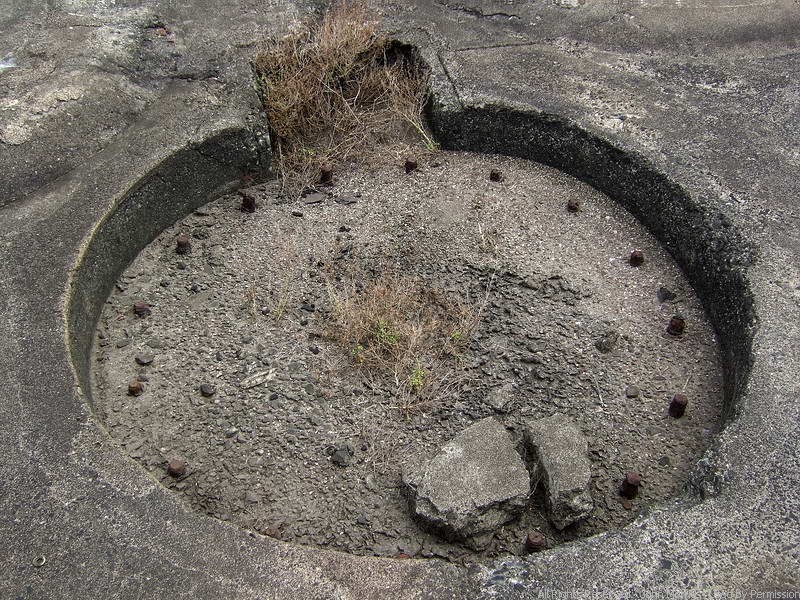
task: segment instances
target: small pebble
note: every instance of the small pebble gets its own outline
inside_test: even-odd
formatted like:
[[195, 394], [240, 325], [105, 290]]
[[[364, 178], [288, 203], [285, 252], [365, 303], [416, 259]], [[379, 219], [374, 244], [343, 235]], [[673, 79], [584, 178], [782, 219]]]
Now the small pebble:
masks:
[[147, 366], [153, 363], [154, 357], [152, 354], [140, 354], [135, 357], [135, 362], [141, 366]]
[[209, 384], [201, 384], [200, 388], [200, 392], [202, 396], [207, 397], [211, 397], [216, 393], [216, 389], [213, 385]]
[[626, 397], [631, 398], [636, 398], [640, 395], [640, 391], [638, 387], [634, 385], [631, 385], [627, 387], [625, 391]]
[[292, 216], [297, 217], [303, 217], [304, 215], [305, 214], [301, 211], [297, 210], [293, 210], [291, 213]]

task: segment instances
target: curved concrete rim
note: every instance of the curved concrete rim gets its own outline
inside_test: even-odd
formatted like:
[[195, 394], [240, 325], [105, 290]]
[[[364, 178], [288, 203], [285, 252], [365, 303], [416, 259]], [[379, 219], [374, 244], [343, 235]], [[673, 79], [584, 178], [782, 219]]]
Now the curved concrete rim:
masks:
[[[747, 380], [752, 359], [751, 340], [755, 317], [745, 272], [754, 254], [734, 228], [718, 229], [719, 215], [698, 203], [643, 157], [625, 151], [558, 116], [506, 105], [454, 106], [451, 98], [434, 96], [428, 116], [444, 148], [511, 155], [539, 161], [558, 168], [598, 188], [632, 212], [671, 251], [699, 293], [719, 334], [724, 358], [726, 415], [732, 415]], [[72, 359], [83, 394], [91, 404], [91, 363], [96, 324], [104, 303], [118, 277], [138, 253], [163, 230], [210, 199], [237, 188], [244, 174], [256, 179], [269, 176], [269, 141], [266, 133], [243, 126], [227, 128], [185, 146], [142, 173], [132, 174], [126, 189], [93, 230], [82, 251], [71, 281], [67, 303], [68, 337]], [[718, 461], [736, 461], [716, 448], [704, 458], [691, 483], [692, 489], [676, 501], [684, 511], [695, 505], [702, 512], [701, 498], [719, 493], [724, 485], [715, 470]], [[570, 553], [580, 560], [581, 555], [618, 551], [617, 545], [630, 533], [625, 531], [571, 544]], [[507, 559], [488, 566], [491, 584], [504, 584], [499, 575], [511, 568], [526, 570], [528, 561]], [[659, 520], [656, 515], [628, 527], [636, 532]], [[342, 562], [385, 562], [378, 559], [340, 556]], [[307, 547], [293, 549], [299, 553], [314, 556], [320, 551]], [[153, 493], [169, 494], [157, 484]], [[264, 544], [283, 544], [265, 538]]]
[[489, 85], [467, 95], [454, 70], [443, 54], [422, 51], [435, 69], [430, 120], [444, 148], [510, 154], [550, 164], [593, 185], [624, 205], [670, 250], [698, 292], [721, 339], [725, 364], [727, 425], [699, 463], [687, 494], [624, 528], [535, 555], [467, 568], [437, 561], [375, 559], [295, 546], [259, 536], [192, 512], [117, 449], [88, 409], [89, 347], [99, 311], [115, 278], [139, 250], [162, 229], [201, 204], [240, 186], [243, 177], [268, 177], [268, 144], [254, 97], [246, 91], [232, 95], [223, 107], [204, 103], [205, 92], [191, 80], [176, 79], [135, 124], [92, 157], [24, 199], [2, 206], [4, 252], [10, 258], [0, 266], [4, 312], [0, 361], [8, 380], [0, 414], [10, 434], [0, 445], [3, 488], [0, 541], [7, 552], [0, 564], [0, 596], [23, 598], [137, 597], [236, 598], [528, 598], [544, 592], [606, 593], [614, 597], [640, 597], [646, 591], [678, 590], [755, 591], [796, 590], [800, 585], [800, 520], [797, 380], [800, 364], [796, 341], [800, 310], [795, 247], [757, 231], [738, 213], [722, 206], [712, 179], [694, 178], [686, 165], [671, 161], [630, 135], [593, 126], [556, 103], [522, 98]]

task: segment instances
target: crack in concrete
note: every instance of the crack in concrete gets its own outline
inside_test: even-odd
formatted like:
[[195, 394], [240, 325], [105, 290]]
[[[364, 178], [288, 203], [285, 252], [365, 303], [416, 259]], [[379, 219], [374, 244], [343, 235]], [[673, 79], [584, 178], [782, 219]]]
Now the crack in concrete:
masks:
[[512, 20], [519, 20], [520, 16], [513, 13], [500, 12], [486, 13], [479, 8], [466, 6], [462, 4], [452, 5], [446, 2], [436, 2], [450, 11], [457, 12], [461, 12], [479, 19], [506, 18]]
[[464, 103], [459, 94], [455, 81], [451, 75], [447, 67], [443, 57], [441, 51], [437, 51], [436, 54], [438, 60], [444, 73], [450, 84], [454, 95], [459, 105], [463, 109], [464, 107]]

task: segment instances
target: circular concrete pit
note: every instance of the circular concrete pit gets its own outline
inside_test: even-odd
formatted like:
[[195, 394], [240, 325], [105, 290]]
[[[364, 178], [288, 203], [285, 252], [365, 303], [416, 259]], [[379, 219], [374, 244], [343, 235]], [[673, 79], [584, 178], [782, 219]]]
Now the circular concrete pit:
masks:
[[[716, 427], [721, 414], [730, 414], [739, 387], [746, 381], [751, 308], [746, 287], [739, 271], [731, 267], [731, 261], [747, 254], [747, 249], [737, 243], [735, 229], [718, 227], [713, 216], [705, 216], [680, 189], [638, 157], [624, 153], [555, 116], [519, 111], [504, 107], [449, 110], [440, 105], [433, 109], [432, 124], [445, 148], [516, 156], [548, 163], [594, 186], [630, 212], [661, 242], [684, 269], [688, 279], [704, 302], [707, 314], [719, 335], [725, 389], [720, 391], [716, 369], [717, 360], [714, 338], [710, 331], [704, 332], [702, 308], [694, 305], [690, 288], [673, 269], [663, 251], [635, 230], [638, 226], [622, 212], [614, 218], [625, 224], [618, 240], [608, 231], [611, 239], [590, 249], [593, 239], [599, 238], [608, 222], [601, 219], [614, 213], [613, 205], [605, 205], [597, 211], [595, 223], [584, 233], [578, 235], [582, 245], [567, 252], [569, 264], [580, 265], [581, 250], [590, 254], [597, 250], [618, 269], [625, 269], [624, 278], [634, 275], [641, 277], [643, 271], [635, 255], [631, 264], [630, 250], [645, 248], [647, 257], [653, 259], [648, 272], [639, 284], [634, 283], [636, 300], [648, 307], [650, 322], [646, 334], [661, 339], [656, 343], [663, 348], [656, 351], [657, 359], [676, 360], [685, 366], [677, 366], [673, 374], [654, 386], [649, 411], [665, 424], [675, 420], [666, 413], [669, 398], [689, 386], [693, 387], [691, 396], [699, 399], [698, 421], [690, 437], [680, 434], [669, 445], [689, 443], [679, 453], [678, 464], [682, 466], [670, 476], [663, 475], [664, 467], [671, 464], [650, 436], [655, 430], [647, 426], [637, 434], [643, 441], [642, 447], [620, 443], [627, 460], [598, 460], [598, 454], [593, 455], [595, 467], [599, 466], [603, 476], [594, 475], [595, 510], [606, 517], [572, 526], [564, 533], [547, 521], [545, 486], [540, 485], [522, 519], [512, 520], [511, 526], [497, 528], [498, 535], [492, 544], [476, 544], [446, 535], [432, 536], [425, 524], [410, 519], [407, 498], [396, 485], [382, 481], [372, 491], [379, 501], [384, 493], [389, 495], [388, 508], [377, 520], [390, 519], [375, 528], [384, 535], [365, 536], [361, 530], [370, 529], [371, 520], [346, 509], [351, 489], [358, 497], [363, 473], [358, 473], [346, 487], [340, 487], [343, 502], [332, 502], [323, 492], [318, 497], [340, 511], [333, 517], [318, 509], [321, 519], [306, 521], [308, 504], [292, 494], [314, 492], [314, 470], [298, 478], [306, 482], [283, 497], [277, 493], [274, 505], [269, 500], [275, 494], [265, 487], [258, 471], [244, 477], [228, 464], [227, 475], [221, 462], [218, 469], [210, 468], [212, 484], [220, 474], [234, 482], [238, 476], [245, 480], [212, 495], [221, 502], [206, 503], [198, 501], [197, 488], [184, 482], [188, 472], [202, 481], [202, 469], [193, 470], [195, 460], [203, 468], [214, 463], [216, 448], [229, 448], [240, 438], [233, 412], [215, 413], [223, 417], [214, 423], [224, 429], [237, 428], [235, 440], [225, 435], [202, 450], [203, 444], [180, 444], [181, 431], [165, 425], [152, 439], [138, 437], [146, 428], [147, 420], [121, 428], [128, 432], [118, 439], [159, 479], [183, 494], [202, 511], [239, 524], [251, 531], [312, 545], [328, 546], [356, 553], [405, 557], [411, 555], [463, 559], [477, 549], [480, 555], [491, 560], [475, 572], [494, 573], [486, 579], [488, 587], [509, 590], [527, 577], [530, 567], [525, 558], [492, 562], [491, 558], [509, 554], [524, 555], [538, 544], [525, 536], [545, 531], [545, 547], [628, 523], [636, 513], [619, 488], [627, 471], [645, 472], [643, 489], [648, 490], [648, 470], [651, 474], [652, 493], [646, 491], [640, 507], [658, 512], [664, 503], [672, 503], [670, 511], [697, 504], [706, 495], [715, 494], [720, 482], [713, 474], [704, 473], [705, 458], [698, 464], [694, 462], [702, 448], [712, 441], [709, 435]], [[197, 284], [194, 268], [200, 268], [197, 257], [174, 255], [175, 234], [196, 230], [200, 220], [227, 210], [236, 223], [257, 218], [237, 210], [239, 199], [234, 196], [203, 209], [176, 225], [172, 222], [199, 208], [208, 195], [199, 191], [198, 184], [213, 188], [224, 182], [198, 180], [199, 173], [193, 164], [196, 157], [217, 154], [233, 145], [245, 148], [243, 159], [252, 164], [261, 160], [260, 169], [266, 167], [256, 145], [241, 143], [252, 138], [248, 130], [230, 130], [203, 142], [197, 151], [190, 150], [167, 159], [157, 172], [172, 174], [172, 179], [162, 176], [147, 178], [130, 194], [124, 197], [95, 232], [74, 279], [71, 316], [72, 348], [82, 379], [85, 393], [92, 389], [91, 365], [99, 361], [104, 397], [95, 399], [113, 435], [121, 421], [119, 412], [131, 411], [132, 406], [145, 406], [143, 413], [163, 416], [181, 424], [191, 419], [189, 408], [169, 401], [169, 391], [153, 400], [126, 394], [127, 376], [147, 375], [147, 364], [136, 370], [131, 363], [130, 352], [149, 352], [142, 344], [149, 337], [171, 336], [168, 324], [162, 322], [153, 329], [146, 326], [141, 330], [142, 321], [131, 310], [133, 298], [140, 300], [143, 292], [156, 293], [154, 285], [165, 277], [175, 279], [189, 294], [162, 294], [164, 302], [157, 300], [153, 303], [172, 317], [185, 308], [180, 301], [215, 285], [210, 269], [205, 266], [204, 285]], [[692, 328], [702, 344], [685, 354], [683, 349], [661, 351], [675, 341], [667, 331], [673, 311], [659, 304], [658, 289], [670, 285], [685, 298], [684, 310], [691, 314]], [[636, 385], [635, 381], [625, 379], [627, 366], [613, 375], [608, 389], [599, 387], [595, 378], [581, 390], [581, 402], [577, 408], [567, 397], [556, 412], [572, 413], [579, 418], [582, 410], [610, 413], [602, 397], [626, 397], [621, 384]], [[134, 340], [129, 350], [124, 348], [110, 361], [114, 366], [108, 371], [103, 371], [107, 353], [101, 346], [97, 359], [93, 357], [94, 326], [110, 289], [116, 281], [121, 300], [113, 296], [104, 320], [101, 340], [105, 346], [126, 336]], [[498, 158], [488, 162], [475, 159], [481, 167], [473, 165], [469, 177], [460, 176], [467, 188], [498, 186], [487, 175], [493, 167], [512, 170], [512, 178], [526, 169], [519, 164]], [[175, 386], [184, 400], [197, 405], [194, 389], [200, 383], [199, 379], [181, 379], [184, 365], [179, 359], [171, 373], [153, 383], [145, 376], [144, 387]], [[463, 422], [450, 420], [444, 430], [414, 450], [417, 455], [434, 456], [436, 444], [440, 445], [474, 419], [495, 413], [485, 405], [479, 410], [474, 409]], [[288, 212], [289, 217], [281, 217], [273, 211], [287, 212], [294, 205], [263, 194], [269, 187], [263, 187], [249, 193], [263, 192], [256, 202], [267, 207], [265, 227], [276, 221], [298, 219], [301, 211]], [[565, 224], [576, 217], [573, 206], [568, 202], [570, 195], [566, 188], [552, 195], [546, 209]], [[602, 326], [600, 331], [591, 326], [585, 333], [583, 343], [592, 338], [595, 353], [601, 362], [604, 354], [600, 349], [614, 319], [603, 319], [596, 315], [590, 320]], [[335, 486], [343, 480], [320, 449], [330, 443], [310, 443], [313, 462], [324, 464], [327, 473], [321, 479]], [[581, 199], [578, 218], [586, 218], [585, 213], [604, 203], [603, 196], [587, 191], [572, 191], [572, 197]], [[146, 270], [136, 263], [128, 277], [118, 278], [132, 259], [165, 227], [167, 231], [152, 249], [144, 252]], [[366, 180], [376, 174], [356, 176], [352, 182], [345, 175], [342, 196], [368, 188]], [[246, 364], [242, 373], [214, 382], [241, 399], [234, 389], [254, 366]], [[276, 231], [271, 241], [258, 249], [257, 255], [272, 256], [279, 252], [273, 242], [286, 239], [286, 230]], [[512, 427], [518, 441], [524, 438], [524, 420], [510, 418], [501, 411], [500, 418]], [[447, 186], [449, 179], [428, 164], [416, 177], [442, 179]], [[595, 452], [603, 453], [590, 420], [583, 427]], [[552, 415], [554, 407], [543, 402], [526, 417]], [[708, 243], [719, 239], [720, 234], [727, 240], [726, 253], [720, 253]], [[386, 183], [401, 176], [398, 166], [379, 175]], [[588, 540], [585, 547], [593, 552], [609, 538], [595, 537]], [[209, 334], [207, 330], [188, 334], [186, 338], [200, 342], [198, 348], [204, 348], [203, 337]], [[280, 466], [294, 476], [298, 474], [297, 467], [309, 456], [302, 456], [293, 467], [291, 462]], [[591, 283], [585, 280], [587, 298], [597, 291], [593, 287], [609, 283], [598, 280]], [[549, 239], [541, 249], [558, 263], [560, 259], [553, 256], [554, 240]], [[417, 416], [416, 425], [423, 421], [428, 428], [438, 414]], [[189, 308], [180, 318], [188, 321], [176, 328], [191, 328], [192, 312]], [[385, 525], [402, 513], [401, 521], [406, 524], [392, 530]], [[285, 489], [292, 488], [292, 477], [272, 481]], [[508, 236], [512, 231], [494, 227], [493, 233], [499, 237]], [[660, 371], [654, 363], [643, 370], [653, 377]], [[246, 254], [248, 243], [231, 248], [234, 253]], [[520, 241], [524, 247], [525, 237], [515, 233], [519, 239], [507, 244], [509, 251]], [[335, 200], [324, 204], [328, 210], [342, 210]], [[169, 210], [164, 210], [164, 186], [170, 195]], [[697, 378], [690, 373], [699, 366], [695, 360], [697, 352], [702, 354]], [[639, 427], [635, 421], [622, 423], [628, 432]], [[621, 285], [616, 290], [624, 295], [618, 272], [611, 286]], [[109, 417], [110, 396], [116, 399], [111, 423]], [[351, 428], [338, 432], [343, 436], [358, 437]], [[179, 300], [175, 308], [169, 308], [166, 296]], [[478, 398], [485, 398], [490, 390], [478, 388]], [[346, 529], [348, 534], [337, 540], [336, 530]], [[584, 376], [598, 368], [599, 362], [582, 372]], [[245, 420], [245, 432], [253, 434], [255, 429]], [[498, 219], [513, 219], [513, 209]], [[233, 292], [246, 283], [239, 281], [228, 291]], [[544, 268], [544, 279], [557, 275]], [[144, 285], [137, 285], [136, 279], [146, 274]], [[274, 425], [266, 418], [263, 426], [265, 431]], [[254, 268], [242, 260], [243, 272]], [[298, 502], [297, 507], [287, 507], [283, 501]], [[321, 223], [335, 222], [335, 218], [328, 215]], [[389, 247], [379, 245], [379, 253], [386, 254]], [[383, 232], [372, 231], [371, 235], [379, 240]], [[610, 422], [603, 425], [613, 432], [615, 424]], [[520, 265], [532, 260], [523, 254]], [[255, 288], [256, 296], [270, 291]], [[658, 485], [656, 477], [663, 477], [665, 485]], [[312, 229], [309, 233], [311, 239], [320, 234]], [[175, 270], [177, 258], [185, 264]], [[363, 509], [364, 505], [356, 503], [352, 510]], [[245, 328], [254, 325], [244, 317]], [[572, 545], [571, 552], [580, 551], [581, 547]], [[269, 271], [269, 260], [260, 261]], [[127, 296], [131, 284], [136, 293]], [[364, 204], [375, 203], [370, 195]], [[263, 507], [259, 515], [253, 504]], [[330, 419], [331, 413], [322, 415], [322, 419]], [[172, 460], [182, 463], [174, 469]], [[201, 417], [200, 422], [205, 426], [209, 422]], [[292, 422], [286, 421], [281, 427], [291, 426]], [[196, 247], [201, 240], [190, 240]], [[602, 270], [600, 257], [596, 268]], [[602, 310], [610, 311], [610, 306], [602, 306]], [[492, 383], [510, 383], [510, 379]], [[510, 278], [520, 278], [513, 271]], [[110, 373], [117, 379], [108, 381]], [[414, 197], [412, 193], [409, 198], [413, 205]], [[206, 377], [198, 372], [194, 377]], [[401, 247], [390, 249], [397, 253]], [[363, 441], [363, 432], [357, 441]], [[223, 237], [231, 231], [223, 231]]]
[[[687, 489], [617, 528], [526, 555], [489, 556], [470, 566], [446, 560], [400, 560], [351, 554], [280, 541], [192, 511], [117, 447], [91, 406], [92, 343], [103, 304], [128, 265], [158, 235], [209, 202], [248, 184], [268, 180], [269, 145], [258, 125], [263, 122], [249, 87], [251, 46], [297, 5], [278, 1], [267, 3], [136, 3], [24, 3], [0, 11], [9, 66], [0, 75], [5, 95], [0, 118], [3, 176], [0, 348], [7, 396], [0, 409], [8, 434], [0, 437], [0, 543], [0, 596], [14, 598], [150, 597], [201, 598], [524, 598], [560, 594], [641, 598], [648, 593], [795, 591], [800, 585], [798, 464], [798, 329], [797, 151], [788, 141], [799, 127], [797, 111], [797, 8], [787, 0], [756, 6], [716, 1], [677, 6], [665, 3], [588, 3], [570, 10], [552, 3], [375, 3], [388, 24], [422, 49], [434, 72], [431, 122], [445, 149], [535, 160], [575, 177], [619, 203], [671, 254], [700, 299], [719, 342], [723, 386], [721, 428], [689, 473]], [[529, 547], [553, 541], [532, 536]]]
[[[275, 181], [206, 204], [159, 235], [124, 271], [104, 308], [96, 341], [93, 398], [95, 412], [124, 451], [196, 510], [282, 540], [367, 555], [463, 560], [525, 554], [525, 538], [537, 531], [552, 546], [619, 527], [682, 492], [691, 471], [718, 428], [722, 406], [721, 372], [716, 339], [689, 284], [657, 241], [610, 198], [557, 171], [521, 159], [444, 151], [415, 160], [417, 170], [407, 174], [401, 164], [342, 169], [331, 186], [298, 198], [283, 194]], [[452, 438], [478, 430], [487, 418], [507, 426], [530, 471], [514, 472], [518, 451], [463, 459], [463, 474], [451, 463], [425, 485], [438, 497], [423, 500], [406, 485], [409, 470], [422, 469]], [[641, 472], [644, 481], [636, 498], [624, 498], [619, 488], [627, 471]], [[496, 495], [506, 470], [523, 479], [517, 492]], [[675, 395], [693, 399], [685, 415], [667, 411]], [[477, 434], [477, 446], [503, 445], [500, 433]], [[370, 345], [386, 345], [375, 364], [363, 362]], [[416, 342], [405, 318], [431, 337], [430, 344]], [[452, 502], [468, 507], [460, 519], [447, 518]], [[527, 448], [524, 437], [531, 428], [540, 429], [535, 447]], [[690, 325], [680, 333], [669, 326], [677, 313]], [[434, 311], [436, 322], [415, 319], [419, 309]], [[424, 390], [407, 385], [416, 369]]]

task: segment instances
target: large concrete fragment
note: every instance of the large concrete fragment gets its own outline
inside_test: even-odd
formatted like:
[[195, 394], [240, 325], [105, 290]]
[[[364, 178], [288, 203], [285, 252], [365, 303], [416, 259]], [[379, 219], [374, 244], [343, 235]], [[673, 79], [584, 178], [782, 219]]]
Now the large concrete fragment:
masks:
[[535, 474], [542, 479], [545, 487], [550, 520], [556, 528], [562, 529], [575, 522], [587, 517], [593, 509], [593, 502], [589, 492], [590, 470], [587, 441], [580, 430], [569, 418], [562, 414], [556, 414], [550, 417], [533, 421], [527, 424], [525, 430], [526, 444], [536, 466]]
[[530, 491], [530, 476], [509, 434], [503, 426], [493, 418], [486, 418], [469, 427], [444, 446], [434, 458], [405, 472], [404, 479], [411, 491], [413, 509], [416, 515], [450, 537], [467, 540], [474, 546], [480, 547], [489, 541], [493, 530], [517, 516], [526, 505]]

